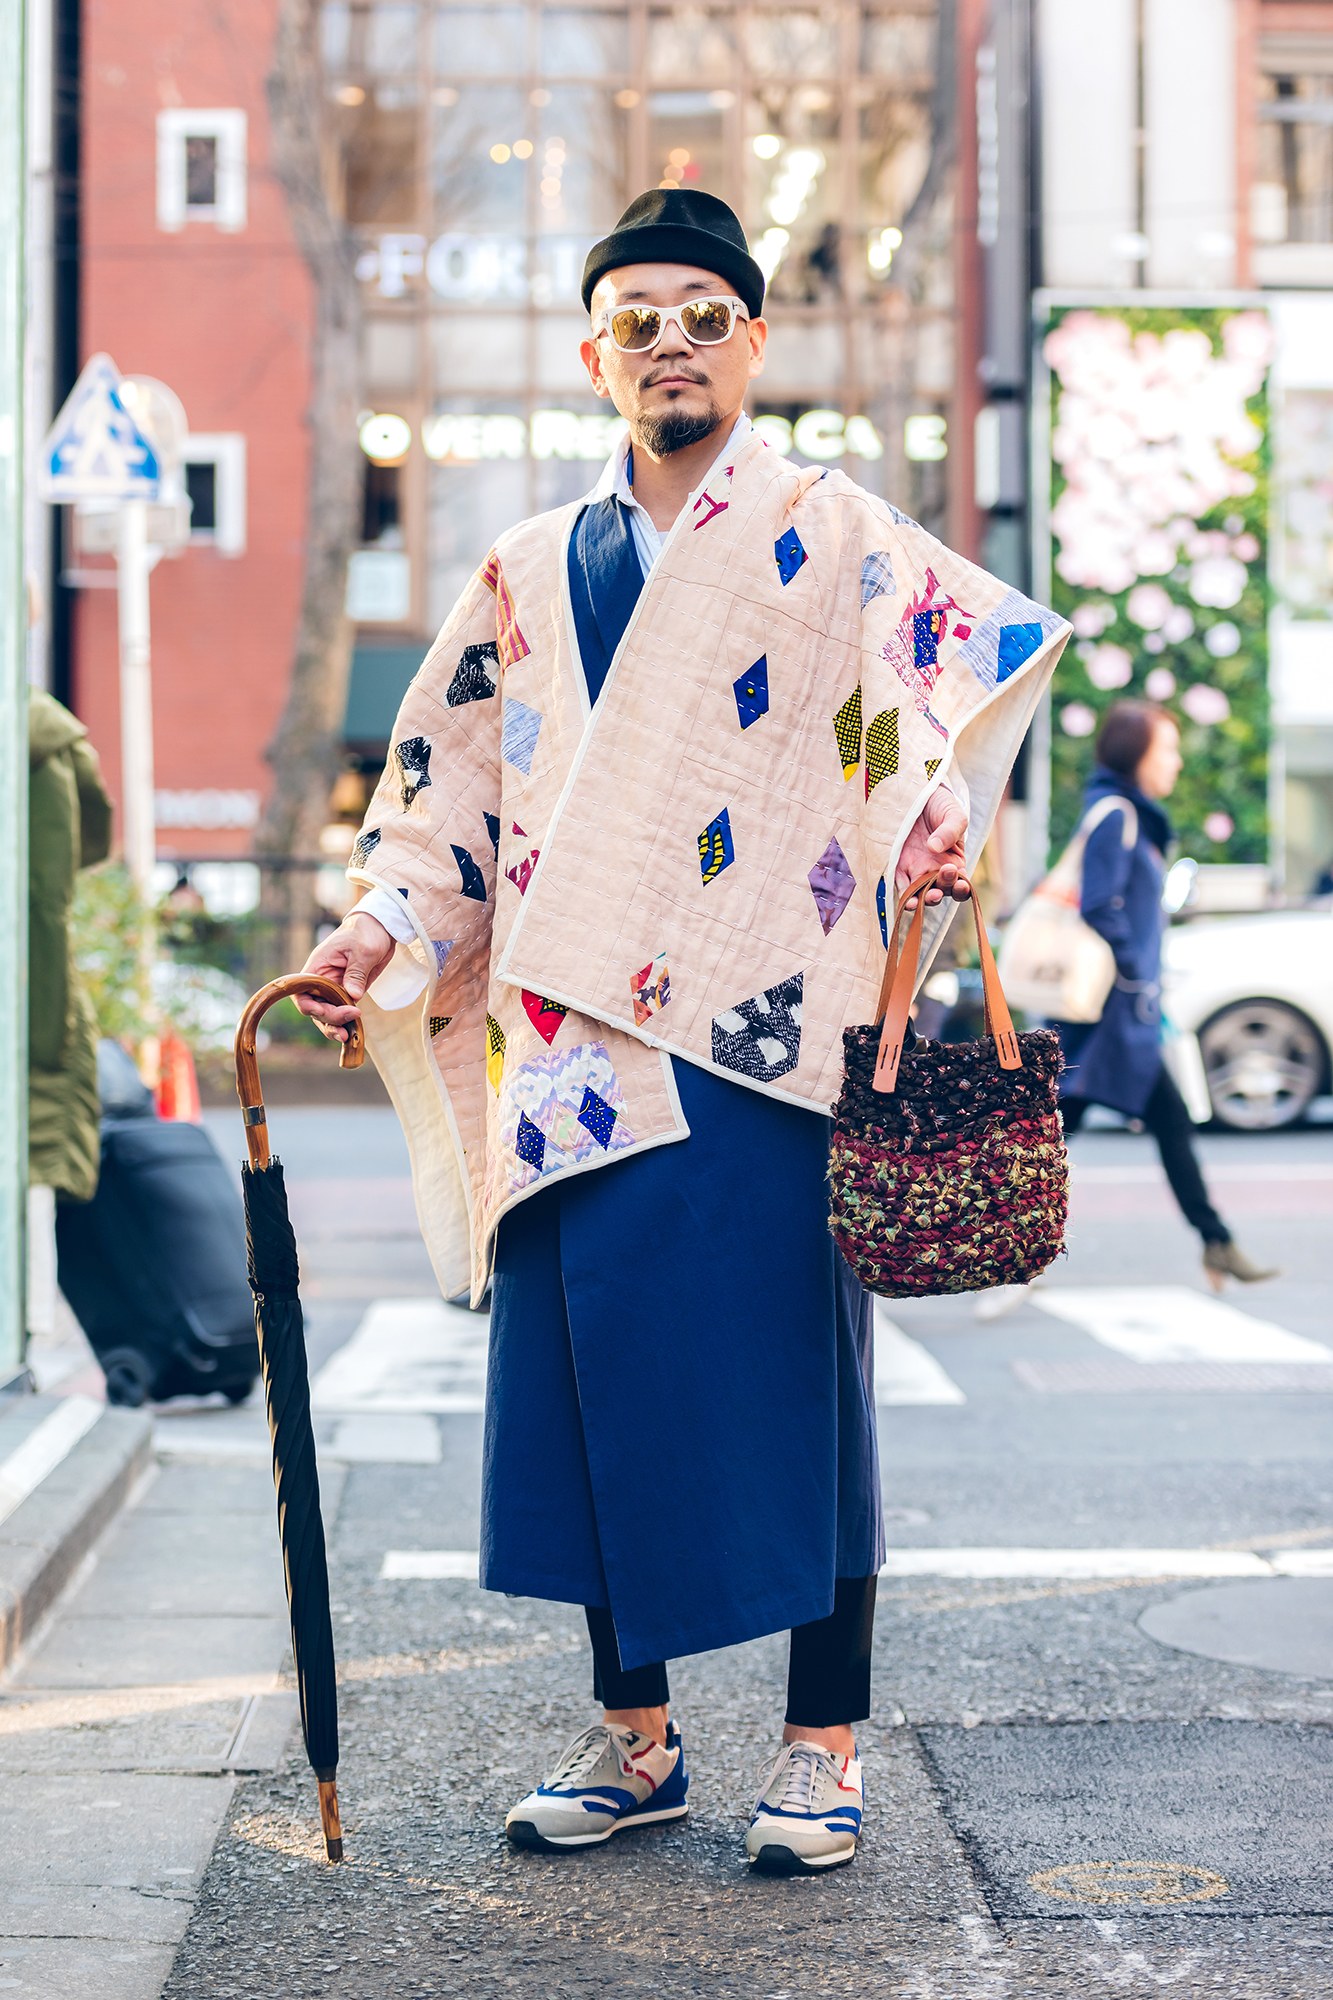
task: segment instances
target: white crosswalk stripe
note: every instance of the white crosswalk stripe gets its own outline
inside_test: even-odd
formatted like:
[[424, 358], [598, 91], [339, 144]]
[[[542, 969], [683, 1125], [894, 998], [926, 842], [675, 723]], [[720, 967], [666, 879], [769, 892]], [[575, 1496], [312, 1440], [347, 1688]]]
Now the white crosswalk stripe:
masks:
[[1187, 1362], [1326, 1364], [1333, 1360], [1333, 1349], [1186, 1286], [1118, 1287], [1037, 1287], [1032, 1289], [1029, 1302], [1040, 1310], [1075, 1325], [1105, 1346], [1144, 1364]]
[[875, 1362], [875, 1401], [880, 1406], [909, 1405], [956, 1405], [967, 1401], [964, 1392], [926, 1348], [904, 1332], [889, 1318], [882, 1301], [876, 1300], [874, 1312]]
[[479, 1413], [483, 1410], [488, 1317], [432, 1298], [380, 1298], [370, 1305], [352, 1337], [317, 1374], [312, 1389], [312, 1406], [317, 1412], [455, 1414]]

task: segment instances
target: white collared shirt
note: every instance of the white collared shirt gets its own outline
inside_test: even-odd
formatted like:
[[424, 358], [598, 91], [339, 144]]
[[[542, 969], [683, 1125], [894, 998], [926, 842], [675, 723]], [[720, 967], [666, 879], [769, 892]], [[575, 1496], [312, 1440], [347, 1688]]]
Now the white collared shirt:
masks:
[[[659, 530], [651, 516], [634, 495], [631, 442], [627, 433], [612, 453], [590, 497], [591, 502], [614, 496], [626, 510], [635, 546], [645, 577], [650, 574], [661, 553], [669, 530]], [[742, 411], [718, 455], [719, 460], [741, 442], [752, 428], [750, 417]]]

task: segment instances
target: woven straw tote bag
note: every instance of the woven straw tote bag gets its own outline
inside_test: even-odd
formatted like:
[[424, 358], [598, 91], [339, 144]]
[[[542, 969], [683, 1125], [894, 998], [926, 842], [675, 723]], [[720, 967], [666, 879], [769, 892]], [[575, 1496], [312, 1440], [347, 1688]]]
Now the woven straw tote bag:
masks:
[[[933, 872], [912, 883], [898, 902], [875, 1022], [844, 1030], [844, 1079], [837, 1105], [830, 1159], [830, 1227], [845, 1259], [867, 1289], [884, 1297], [915, 1297], [1028, 1283], [1048, 1267], [1064, 1246], [1068, 1191], [1068, 1164], [1056, 1096], [1061, 1054], [1052, 1030], [1015, 1032], [976, 897], [972, 896], [985, 998], [986, 1034], [977, 1042], [954, 1044], [923, 1042], [903, 1052], [920, 954], [926, 891], [938, 878]], [[904, 910], [913, 896], [919, 898], [901, 952], [897, 945]]]

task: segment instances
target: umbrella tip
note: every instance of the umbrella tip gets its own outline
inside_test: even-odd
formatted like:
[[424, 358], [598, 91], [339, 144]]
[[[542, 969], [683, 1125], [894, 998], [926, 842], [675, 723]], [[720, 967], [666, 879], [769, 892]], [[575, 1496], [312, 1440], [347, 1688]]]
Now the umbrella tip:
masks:
[[332, 1863], [340, 1863], [343, 1858], [343, 1845], [336, 1780], [330, 1778], [318, 1780], [318, 1790], [322, 1827], [328, 1860]]

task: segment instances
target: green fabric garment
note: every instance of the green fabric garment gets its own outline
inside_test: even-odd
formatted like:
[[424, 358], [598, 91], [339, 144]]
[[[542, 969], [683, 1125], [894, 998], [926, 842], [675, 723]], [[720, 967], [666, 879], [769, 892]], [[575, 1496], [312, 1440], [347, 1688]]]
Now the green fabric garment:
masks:
[[84, 727], [55, 699], [39, 690], [29, 690], [30, 799], [29, 804], [29, 1169], [31, 1181], [51, 1186], [67, 1198], [88, 1201], [96, 1191], [99, 1155], [99, 1106], [96, 1072], [97, 1030], [92, 1008], [75, 967], [70, 921], [76, 871], [106, 858], [110, 847], [111, 805]]

